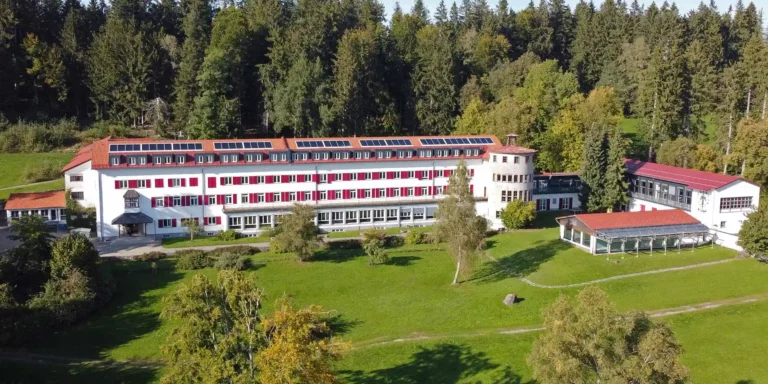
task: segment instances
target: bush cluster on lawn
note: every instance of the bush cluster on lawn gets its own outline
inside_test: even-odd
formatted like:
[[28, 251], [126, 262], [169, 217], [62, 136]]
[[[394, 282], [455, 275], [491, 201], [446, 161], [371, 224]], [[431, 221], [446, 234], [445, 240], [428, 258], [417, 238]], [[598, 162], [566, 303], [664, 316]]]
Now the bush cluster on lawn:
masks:
[[175, 253], [179, 257], [175, 268], [182, 270], [194, 270], [201, 269], [213, 266], [214, 260], [205, 252], [198, 250], [186, 250]]
[[427, 237], [423, 232], [419, 232], [412, 230], [408, 231], [405, 237], [405, 244], [412, 245], [423, 244], [427, 241]]
[[405, 240], [401, 236], [393, 235], [389, 235], [391, 236], [386, 236], [384, 240], [384, 246], [389, 248], [402, 246], [405, 244]]
[[72, 146], [78, 142], [78, 131], [76, 121], [63, 119], [56, 122], [46, 123], [39, 123], [17, 122], [19, 123], [0, 122], [0, 152], [7, 153], [17, 153], [48, 152], [55, 149]]
[[238, 254], [233, 253], [223, 254], [224, 255], [219, 256], [214, 265], [214, 268], [221, 270], [243, 270], [247, 268], [248, 264], [248, 259]]
[[232, 245], [234, 246], [229, 246], [217, 248], [207, 253], [213, 257], [219, 257], [226, 254], [235, 254], [239, 256], [246, 256], [255, 254], [259, 252], [258, 248], [247, 245]]
[[239, 238], [239, 233], [234, 230], [230, 229], [228, 230], [219, 232], [216, 236], [218, 240], [223, 241], [233, 241]]
[[25, 182], [32, 183], [53, 180], [59, 178], [61, 175], [61, 170], [64, 164], [61, 162], [57, 162], [47, 160], [37, 164], [31, 164], [24, 168], [22, 172], [22, 176]]
[[135, 256], [131, 258], [133, 261], [157, 261], [165, 258], [169, 255], [163, 252], [155, 251], [151, 251], [153, 252], [149, 252], [139, 255]]
[[111, 298], [114, 291], [114, 282], [107, 269], [103, 268], [98, 252], [90, 241], [85, 236], [75, 233], [51, 243], [51, 237], [42, 219], [36, 216], [28, 216], [14, 222], [11, 227], [15, 238], [20, 241], [20, 245], [0, 255], [0, 333], [0, 345], [23, 345], [31, 340], [84, 319], [92, 312], [106, 304]]

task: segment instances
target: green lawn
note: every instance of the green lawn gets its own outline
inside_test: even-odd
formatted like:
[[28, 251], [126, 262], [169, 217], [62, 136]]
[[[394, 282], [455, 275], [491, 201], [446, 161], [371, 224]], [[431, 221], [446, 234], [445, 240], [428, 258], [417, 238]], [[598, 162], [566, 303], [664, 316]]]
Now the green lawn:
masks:
[[[405, 227], [393, 227], [380, 230], [388, 234], [399, 234], [404, 231], [412, 231], [426, 233], [432, 231], [432, 226], [420, 227], [416, 227], [410, 228], [403, 226]], [[363, 230], [348, 230], [350, 231], [335, 232], [331, 232], [327, 234], [327, 238], [341, 238], [360, 237]]]
[[[318, 304], [335, 313], [331, 323], [341, 337], [356, 346], [338, 365], [348, 381], [363, 383], [422, 382], [429, 377], [439, 378], [436, 382], [468, 381], [473, 382], [525, 382], [531, 377], [523, 359], [535, 334], [500, 336], [491, 334], [497, 330], [541, 325], [541, 309], [562, 294], [573, 295], [580, 289], [540, 289], [525, 284], [502, 271], [501, 265], [540, 283], [554, 284], [585, 281], [609, 276], [733, 257], [732, 252], [719, 248], [702, 248], [677, 255], [628, 257], [617, 264], [572, 248], [556, 239], [556, 229], [518, 231], [489, 238], [489, 252], [503, 264], [484, 262], [456, 288], [450, 285], [455, 265], [447, 253], [430, 245], [389, 249], [390, 264], [370, 267], [361, 250], [325, 250], [318, 254], [316, 261], [300, 263], [268, 252], [254, 255], [255, 265], [250, 271], [266, 291], [265, 315], [272, 311], [272, 303], [284, 293], [292, 294], [299, 305]], [[153, 276], [148, 262], [124, 262], [113, 265], [119, 291], [109, 307], [86, 322], [28, 348], [35, 352], [92, 358], [135, 359], [161, 359], [159, 347], [174, 326], [159, 319], [163, 297], [194, 275], [173, 270], [174, 259], [160, 261], [158, 274]], [[651, 310], [768, 293], [768, 266], [748, 258], [717, 265], [600, 283], [620, 310]], [[400, 337], [436, 336], [435, 340], [377, 345]], [[507, 293], [515, 293], [524, 300], [511, 308], [503, 305], [502, 300]], [[693, 372], [712, 370], [712, 362], [703, 368], [697, 359], [691, 359], [689, 364]], [[213, 277], [216, 271], [209, 268], [201, 272]], [[753, 372], [758, 368], [745, 366], [745, 372]], [[746, 338], [760, 334], [750, 330]], [[695, 313], [690, 323], [697, 327]]]
[[243, 237], [233, 240], [227, 241], [219, 240], [215, 237], [199, 237], [193, 240], [188, 240], [190, 239], [185, 237], [171, 238], [162, 239], [162, 244], [164, 248], [174, 248], [197, 247], [205, 246], [228, 245], [248, 244], [266, 242], [270, 241], [268, 235], [261, 235], [257, 237]]
[[0, 200], [7, 199], [11, 193], [32, 192], [39, 192], [55, 190], [63, 190], [65, 185], [63, 177], [60, 179], [31, 186], [19, 188], [14, 188], [10, 189], [0, 190]]
[[74, 153], [35, 153], [31, 154], [0, 154], [0, 188], [10, 187], [13, 186], [27, 184], [27, 181], [23, 179], [23, 170], [28, 167], [32, 167], [47, 162], [60, 163], [62, 167], [73, 158]]

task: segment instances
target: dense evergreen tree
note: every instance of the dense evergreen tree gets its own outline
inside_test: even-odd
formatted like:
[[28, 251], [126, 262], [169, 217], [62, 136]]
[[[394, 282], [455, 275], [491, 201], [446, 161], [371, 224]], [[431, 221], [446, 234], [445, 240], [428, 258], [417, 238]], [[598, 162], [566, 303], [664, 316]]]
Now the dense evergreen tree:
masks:
[[446, 33], [433, 26], [426, 26], [417, 33], [417, 57], [414, 75], [414, 90], [416, 101], [416, 113], [421, 131], [425, 134], [445, 134], [450, 133], [454, 125], [454, 117], [457, 111], [456, 66], [452, 45]]
[[205, 56], [205, 50], [210, 40], [212, 13], [211, 3], [207, 0], [186, 0], [182, 5], [183, 16], [182, 27], [184, 36], [178, 72], [174, 86], [174, 115], [179, 126], [184, 128], [188, 122], [189, 112], [193, 105], [195, 97], [199, 94], [197, 78]]
[[608, 147], [608, 142], [604, 127], [592, 127], [586, 132], [584, 143], [584, 156], [582, 164], [580, 177], [582, 184], [582, 190], [580, 193], [581, 206], [586, 208], [588, 212], [594, 212], [602, 210], [603, 206], [603, 199], [605, 195], [605, 179], [607, 167]]

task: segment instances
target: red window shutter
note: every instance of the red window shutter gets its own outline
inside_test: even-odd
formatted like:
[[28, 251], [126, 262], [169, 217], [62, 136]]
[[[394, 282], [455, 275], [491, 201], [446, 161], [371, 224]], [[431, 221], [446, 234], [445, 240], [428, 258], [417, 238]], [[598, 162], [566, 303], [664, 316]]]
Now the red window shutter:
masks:
[[330, 200], [334, 200], [335, 198], [335, 191], [331, 190], [328, 190], [327, 193], [327, 199]]
[[198, 198], [198, 205], [203, 206], [205, 205], [204, 195], [199, 195]]
[[429, 186], [428, 189], [428, 195], [432, 196], [433, 195], [434, 195], [433, 187], [431, 186]]
[[290, 192], [281, 192], [281, 202], [285, 202], [289, 201], [290, 196], [289, 193]]
[[232, 195], [232, 200], [233, 204], [237, 204], [237, 195], [235, 194]]
[[358, 180], [365, 180], [366, 173], [362, 172], [359, 172], [358, 175]]
[[365, 189], [358, 189], [357, 196], [358, 199], [360, 199], [364, 198], [365, 194]]
[[318, 200], [318, 191], [311, 191], [311, 199], [314, 201]]
[[474, 169], [470, 169], [470, 176], [474, 176], [475, 171]]
[[164, 228], [163, 221], [164, 220], [159, 220], [158, 223], [158, 228]]
[[190, 187], [197, 187], [198, 185], [198, 179], [196, 178], [189, 178], [189, 183]]
[[408, 171], [402, 171], [400, 172], [400, 176], [403, 180], [404, 179], [408, 178]]
[[469, 188], [471, 194], [475, 193], [474, 192], [473, 185], [470, 185]]
[[342, 193], [342, 199], [349, 199], [351, 194], [349, 190], [343, 190]]
[[375, 180], [379, 179], [380, 177], [380, 173], [378, 172], [373, 172], [372, 175], [372, 179]]
[[221, 185], [224, 185], [225, 183], [225, 177], [220, 177], [220, 180], [219, 181]]
[[379, 190], [377, 189], [372, 189], [372, 198], [378, 198], [379, 196]]
[[331, 174], [333, 173], [327, 175], [327, 182], [329, 183], [333, 183], [331, 182], [335, 181], [335, 174]]
[[169, 207], [170, 205], [169, 198], [170, 197], [167, 196], [163, 197], [164, 205], [165, 207]]
[[417, 171], [415, 172], [415, 176], [417, 179], [421, 179], [422, 177], [422, 171]]
[[387, 172], [386, 174], [386, 178], [389, 179], [394, 179], [394, 172]]
[[350, 181], [351, 179], [351, 173], [344, 173], [342, 176], [342, 180], [345, 181]]
[[221, 225], [222, 221], [222, 217], [221, 216], [217, 216], [216, 219], [216, 223], [217, 225]]
[[237, 176], [233, 177], [233, 184], [236, 185], [241, 185], [241, 182], [242, 180], [240, 176]]
[[115, 189], [120, 189], [120, 184], [118, 180], [115, 180]]
[[312, 182], [317, 183], [319, 182], [319, 175], [317, 174], [312, 174]]
[[170, 180], [173, 180], [169, 178], [168, 180], [167, 178], [167, 183], [169, 186], [170, 188], [172, 185], [172, 181]]
[[269, 202], [274, 202], [274, 193], [268, 193], [266, 195], [268, 203]]
[[186, 206], [186, 196], [181, 196], [180, 203], [181, 206]]
[[187, 179], [183, 178], [181, 180], [181, 185], [182, 187], [186, 187], [186, 180]]
[[414, 190], [414, 194], [415, 196], [419, 196], [423, 195], [421, 193], [421, 187], [415, 187]]
[[433, 179], [434, 175], [434, 174], [433, 170], [429, 170], [428, 173], [428, 179]]
[[273, 176], [269, 175], [271, 176], [266, 176], [265, 178], [265, 182], [266, 184], [270, 184], [273, 183]]
[[154, 198], [150, 198], [151, 203], [151, 207], [154, 208], [156, 207], [156, 199]]
[[164, 186], [164, 180], [162, 179], [155, 179], [155, 187], [158, 188], [163, 188]]
[[401, 191], [400, 194], [401, 198], [403, 196], [407, 196], [408, 188], [406, 187], [401, 187]]
[[136, 184], [136, 180], [128, 180], [128, 188], [136, 188], [137, 182]]
[[207, 181], [208, 188], [216, 188], [216, 178], [214, 177], [208, 177], [208, 183]]
[[176, 227], [177, 225], [177, 219], [172, 219], [172, 227]]
[[249, 179], [249, 184], [257, 184], [257, 180], [256, 176], [250, 176]]
[[304, 182], [305, 180], [305, 175], [301, 174], [299, 175], [297, 175], [297, 182]]
[[281, 182], [283, 183], [287, 183], [291, 180], [290, 179], [289, 175], [282, 175], [281, 178]]

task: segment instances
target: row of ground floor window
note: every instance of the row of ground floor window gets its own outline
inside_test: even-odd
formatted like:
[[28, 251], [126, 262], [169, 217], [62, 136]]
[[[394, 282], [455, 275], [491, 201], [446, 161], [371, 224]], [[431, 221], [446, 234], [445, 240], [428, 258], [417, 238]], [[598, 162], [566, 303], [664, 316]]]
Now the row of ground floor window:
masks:
[[[399, 224], [403, 222], [411, 222], [427, 220], [433, 220], [437, 209], [433, 206], [431, 207], [411, 207], [389, 208], [366, 209], [318, 212], [315, 219], [316, 225], [321, 226], [356, 224], [379, 223], [386, 223]], [[281, 215], [271, 214], [266, 214], [262, 215], [229, 216], [227, 225], [229, 229], [246, 230], [258, 230], [264, 227], [272, 227], [279, 223]]]
[[[699, 241], [698, 237], [670, 236], [652, 238], [648, 237], [638, 238], [630, 238], [606, 240], [598, 238], [595, 239], [594, 250], [594, 254], [619, 253], [656, 250], [676, 249], [685, 245], [698, 245]], [[592, 237], [590, 234], [573, 229], [565, 229], [562, 235], [562, 239], [591, 251], [592, 243]]]

